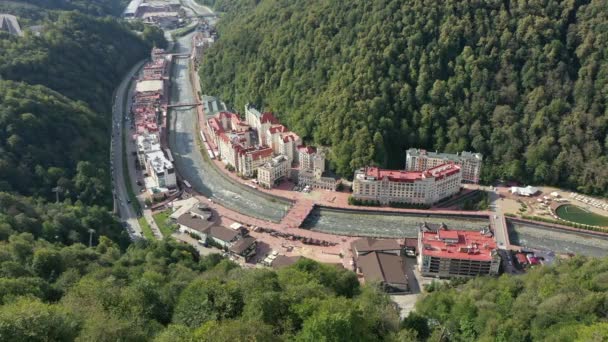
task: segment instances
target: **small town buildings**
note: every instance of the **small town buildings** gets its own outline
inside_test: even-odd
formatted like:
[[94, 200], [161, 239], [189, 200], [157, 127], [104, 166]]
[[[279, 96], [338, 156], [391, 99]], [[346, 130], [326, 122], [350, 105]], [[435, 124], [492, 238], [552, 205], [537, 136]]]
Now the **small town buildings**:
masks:
[[256, 255], [257, 246], [257, 242], [255, 238], [250, 236], [248, 236], [238, 240], [229, 247], [229, 251], [231, 255], [237, 259], [247, 262]]
[[283, 155], [280, 155], [273, 158], [268, 162], [261, 166], [257, 170], [257, 180], [259, 185], [265, 188], [269, 189], [273, 187], [280, 179], [287, 177], [288, 171], [288, 161], [287, 157]]
[[138, 82], [137, 81], [136, 88], [136, 92], [143, 93], [159, 93], [162, 95], [164, 91], [164, 81], [159, 79], [145, 79]]
[[393, 239], [380, 239], [365, 237], [367, 238], [361, 238], [356, 240], [351, 243], [352, 250], [355, 257], [359, 257], [373, 252], [378, 252], [392, 254], [399, 256], [401, 255], [401, 247], [397, 241]]
[[470, 183], [478, 183], [480, 178], [483, 154], [464, 151], [459, 153], [447, 153], [429, 152], [423, 149], [410, 148], [406, 152], [406, 171], [423, 171], [431, 169], [443, 164], [449, 163], [453, 163], [460, 166], [462, 175], [462, 181]]
[[167, 159], [162, 151], [156, 151], [145, 154], [146, 164], [146, 170], [149, 176], [153, 180], [151, 188], [158, 188], [161, 192], [165, 189], [172, 189], [177, 187], [177, 184], [175, 170], [172, 162]]
[[409, 286], [407, 277], [405, 273], [403, 258], [395, 254], [374, 251], [357, 257], [356, 262], [358, 272], [362, 274], [366, 283], [373, 282], [378, 282], [386, 292], [393, 293], [402, 293], [409, 292]]
[[531, 186], [522, 187], [518, 187], [512, 186], [509, 191], [513, 194], [520, 196], [529, 197], [533, 196], [539, 193], [539, 189], [535, 187]]
[[292, 265], [299, 261], [299, 260], [303, 258], [304, 257], [298, 256], [294, 256], [276, 255], [270, 263], [270, 266], [274, 269], [279, 269], [287, 267]]
[[[188, 212], [183, 213], [177, 217], [176, 222], [178, 225], [180, 232], [194, 234], [200, 237], [205, 236], [207, 231], [214, 223], [209, 220], [193, 214], [188, 211]], [[175, 217], [174, 215], [170, 217]]]
[[444, 278], [457, 277], [471, 277], [483, 275], [495, 275], [499, 274], [500, 260], [496, 243], [492, 233], [488, 231], [473, 231], [440, 229], [435, 231], [420, 228], [418, 238], [418, 265], [420, 273], [424, 276], [428, 276]]
[[[257, 169], [259, 173], [259, 168], [266, 164], [271, 162], [273, 158], [272, 159], [273, 152], [271, 148], [265, 146], [261, 146], [245, 148], [237, 145], [232, 147], [235, 149], [237, 156], [237, 164], [235, 165], [237, 173], [238, 173], [245, 177], [253, 177]], [[279, 158], [279, 156], [274, 158]]]
[[298, 155], [297, 147], [302, 145], [301, 138], [296, 134], [288, 130], [285, 126], [281, 125], [275, 117], [270, 112], [261, 113], [253, 107], [248, 104], [245, 107], [245, 119], [248, 125], [252, 127], [257, 132], [259, 144], [269, 146], [273, 149], [275, 155], [285, 155], [289, 162], [290, 167], [294, 161], [297, 161]]
[[405, 203], [427, 205], [431, 205], [460, 191], [461, 175], [460, 166], [452, 163], [443, 164], [425, 171], [405, 171], [380, 169], [376, 167], [368, 167], [356, 171], [353, 182], [353, 198], [360, 200], [368, 200], [377, 201], [384, 206], [393, 203]]
[[316, 155], [316, 150], [314, 147], [308, 146], [298, 146], [298, 157], [299, 165], [301, 169], [310, 170], [314, 169], [314, 164], [313, 162]]
[[319, 152], [309, 153], [310, 149], [305, 149], [300, 148], [299, 151], [300, 158], [304, 161], [300, 163], [301, 167], [297, 173], [297, 181], [300, 186], [308, 186], [311, 188], [335, 191], [337, 188], [339, 183], [336, 178], [325, 175], [325, 156]]
[[157, 134], [144, 134], [136, 136], [137, 154], [137, 159], [140, 166], [145, 167], [146, 163], [146, 155], [155, 152], [161, 151], [161, 148], [158, 136]]
[[235, 230], [227, 228], [222, 226], [216, 225], [212, 225], [200, 234], [202, 240], [210, 239], [213, 243], [221, 247], [226, 249], [230, 247], [241, 238], [243, 237], [243, 232], [239, 230]]
[[165, 58], [160, 58], [146, 64], [143, 70], [143, 75], [144, 79], [151, 80], [161, 80], [162, 78], [167, 76], [168, 68], [167, 66], [168, 62]]

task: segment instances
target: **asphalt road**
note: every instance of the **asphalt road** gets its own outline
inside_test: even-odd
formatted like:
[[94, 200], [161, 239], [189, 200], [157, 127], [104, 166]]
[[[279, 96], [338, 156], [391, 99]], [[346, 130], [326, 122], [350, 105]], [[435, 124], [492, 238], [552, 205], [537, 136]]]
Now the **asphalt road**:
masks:
[[199, 15], [208, 16], [212, 16], [215, 14], [214, 13], [209, 7], [198, 4], [195, 0], [182, 0], [182, 4], [189, 7], [193, 10]]
[[125, 106], [125, 96], [128, 96], [128, 90], [129, 83], [141, 68], [145, 61], [142, 61], [133, 67], [125, 76], [116, 90], [113, 107], [112, 122], [111, 166], [113, 189], [115, 194], [114, 205], [121, 220], [125, 223], [131, 239], [142, 237], [142, 233], [141, 228], [138, 222], [136, 213], [132, 206], [128, 201], [128, 195], [126, 185], [126, 180], [130, 181], [123, 173], [123, 126], [125, 123], [125, 117], [128, 112], [127, 106]]

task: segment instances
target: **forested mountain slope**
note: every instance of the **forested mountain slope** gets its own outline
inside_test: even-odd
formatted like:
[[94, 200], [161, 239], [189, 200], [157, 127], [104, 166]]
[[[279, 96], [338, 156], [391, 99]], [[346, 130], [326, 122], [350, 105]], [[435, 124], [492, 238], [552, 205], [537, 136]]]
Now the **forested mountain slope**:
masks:
[[589, 259], [577, 257], [571, 260], [560, 262], [555, 266], [537, 268], [522, 276], [503, 276], [497, 279], [480, 278], [470, 281], [463, 286], [452, 288], [441, 288], [426, 296], [416, 304], [416, 315], [403, 322], [403, 326], [417, 331], [419, 337], [425, 338], [430, 335], [429, 341], [440, 341], [442, 336], [449, 341], [605, 341], [608, 337], [608, 324], [606, 318], [608, 311], [608, 259]]
[[81, 244], [63, 247], [41, 240], [36, 240], [28, 233], [12, 235], [9, 242], [0, 241], [0, 338], [4, 341], [165, 341], [169, 342], [192, 341], [226, 342], [239, 341], [365, 341], [391, 340], [398, 331], [398, 315], [386, 296], [373, 288], [360, 288], [354, 273], [303, 259], [295, 265], [277, 272], [260, 269], [242, 269], [217, 254], [201, 258], [193, 247], [172, 241], [148, 243], [140, 241], [123, 253], [115, 243], [105, 237], [95, 248], [87, 248]]
[[101, 19], [74, 12], [59, 12], [53, 12], [57, 20], [45, 22], [43, 33], [39, 36], [28, 33], [23, 38], [0, 33], [0, 140], [0, 190], [49, 199], [56, 198], [51, 190], [57, 186], [61, 187], [60, 199], [78, 200], [83, 204], [98, 204], [109, 205], [111, 201], [109, 166], [109, 156], [112, 92], [126, 71], [138, 61], [147, 57], [153, 42], [146, 41], [131, 31], [127, 25], [109, 17]]
[[247, 101], [278, 113], [281, 120], [309, 140], [332, 147], [331, 163], [339, 173], [348, 176], [356, 168], [372, 162], [394, 168], [403, 167], [406, 147], [418, 147], [443, 151], [475, 150], [486, 155], [485, 179], [502, 178], [536, 183], [557, 184], [596, 194], [608, 194], [608, 120], [606, 86], [608, 79], [608, 31], [604, 23], [608, 20], [608, 1], [503, 0], [464, 1], [378, 0], [374, 1], [336, 0], [262, 0], [255, 10], [227, 16], [220, 23], [220, 40], [211, 49], [201, 69], [204, 93], [219, 95], [240, 111]]

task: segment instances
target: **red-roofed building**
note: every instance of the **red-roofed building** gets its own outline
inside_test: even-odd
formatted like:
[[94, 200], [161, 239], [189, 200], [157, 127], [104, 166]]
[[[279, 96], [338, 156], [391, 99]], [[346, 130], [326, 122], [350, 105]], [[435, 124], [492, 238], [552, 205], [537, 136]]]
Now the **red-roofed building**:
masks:
[[143, 73], [143, 79], [161, 79], [167, 75], [167, 70], [168, 70], [167, 66], [168, 64], [166, 59], [162, 58], [148, 63], [144, 66]]
[[405, 203], [431, 205], [460, 191], [461, 176], [460, 167], [451, 163], [447, 163], [425, 171], [413, 171], [389, 170], [372, 167], [363, 168], [355, 172], [353, 184], [353, 197], [360, 200], [368, 200], [377, 201], [381, 204], [386, 205], [393, 203]]
[[457, 277], [470, 277], [482, 275], [498, 275], [500, 265], [500, 257], [497, 251], [497, 245], [492, 233], [487, 231], [448, 230], [443, 228], [436, 231], [420, 229], [418, 239], [418, 266], [422, 276], [433, 276], [442, 278]]
[[312, 170], [314, 167], [313, 163], [313, 159], [316, 153], [316, 149], [314, 147], [301, 145], [297, 147], [299, 165], [301, 169], [305, 169]]

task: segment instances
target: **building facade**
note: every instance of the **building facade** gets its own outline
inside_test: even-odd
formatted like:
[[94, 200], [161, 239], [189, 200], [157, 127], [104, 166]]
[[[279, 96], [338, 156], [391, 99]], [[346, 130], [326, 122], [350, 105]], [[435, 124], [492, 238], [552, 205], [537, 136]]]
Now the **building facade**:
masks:
[[458, 277], [471, 277], [483, 275], [498, 275], [500, 265], [500, 258], [493, 235], [488, 231], [472, 231], [440, 229], [436, 231], [428, 231], [420, 228], [418, 238], [418, 265], [420, 273], [424, 276], [431, 276], [443, 278]]
[[162, 151], [157, 151], [146, 154], [146, 169], [149, 175], [154, 181], [155, 185], [159, 188], [171, 189], [177, 186], [175, 170], [173, 165], [165, 156]]
[[270, 161], [258, 168], [257, 180], [259, 185], [269, 189], [273, 187], [279, 179], [286, 177], [288, 172], [288, 161], [285, 155], [280, 155], [275, 157]]
[[453, 164], [444, 164], [425, 171], [414, 171], [386, 170], [375, 167], [369, 167], [355, 171], [353, 183], [353, 198], [361, 200], [370, 200], [377, 201], [384, 206], [393, 203], [403, 203], [427, 205], [431, 205], [460, 191], [461, 175], [460, 166]]
[[461, 167], [462, 181], [472, 183], [478, 183], [480, 178], [483, 158], [482, 154], [464, 151], [459, 153], [452, 154], [448, 153], [429, 152], [423, 149], [419, 149], [411, 148], [406, 151], [406, 171], [424, 171], [446, 163], [453, 163], [458, 165]]

